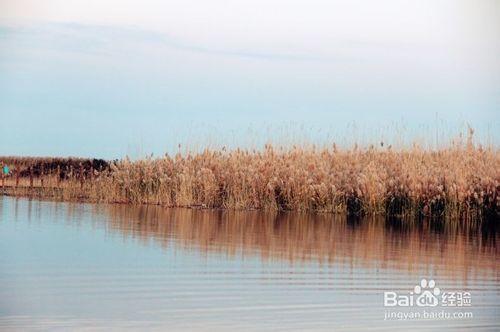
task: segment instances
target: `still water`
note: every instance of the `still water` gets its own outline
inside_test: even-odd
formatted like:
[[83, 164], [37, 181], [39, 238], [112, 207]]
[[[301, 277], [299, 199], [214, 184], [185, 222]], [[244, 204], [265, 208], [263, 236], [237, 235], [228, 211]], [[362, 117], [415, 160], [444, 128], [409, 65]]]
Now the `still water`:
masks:
[[[330, 215], [313, 215], [282, 213], [202, 211], [198, 210], [46, 202], [0, 196], [0, 330], [137, 329], [179, 331], [263, 331], [402, 330], [440, 330], [447, 329], [500, 330], [500, 293], [499, 236], [493, 227], [465, 227], [460, 223], [443, 224], [426, 222], [404, 223], [382, 219], [350, 220]], [[384, 307], [384, 291], [408, 295], [423, 278], [433, 279], [441, 292], [470, 293], [471, 306], [425, 307]], [[472, 318], [400, 319], [401, 315], [416, 312], [423, 314], [422, 309], [437, 313], [467, 312]], [[387, 318], [388, 312], [399, 312], [395, 318]]]

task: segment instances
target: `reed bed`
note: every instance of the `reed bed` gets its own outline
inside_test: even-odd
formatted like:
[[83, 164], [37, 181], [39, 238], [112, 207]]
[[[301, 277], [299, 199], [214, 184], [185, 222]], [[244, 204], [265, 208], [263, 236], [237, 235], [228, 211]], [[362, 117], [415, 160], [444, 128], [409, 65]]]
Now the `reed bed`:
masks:
[[381, 214], [408, 217], [424, 216], [439, 217], [478, 217], [498, 220], [500, 203], [500, 154], [497, 148], [474, 145], [470, 137], [466, 142], [453, 142], [449, 147], [437, 150], [424, 149], [416, 145], [408, 149], [394, 150], [381, 144], [364, 148], [341, 149], [335, 146], [320, 148], [313, 146], [284, 148], [267, 145], [261, 150], [207, 150], [197, 153], [186, 153], [133, 161], [127, 158], [105, 164], [99, 169], [92, 167], [73, 167], [61, 177], [61, 168], [56, 168], [36, 176], [30, 174], [29, 185], [16, 178], [16, 165], [11, 166], [15, 171], [2, 181], [12, 194], [22, 194], [22, 188], [42, 187], [37, 192], [38, 196], [53, 197], [59, 200], [76, 200], [115, 203], [151, 204], [173, 207], [189, 207], [235, 209], [289, 210], [345, 213], [350, 215]]

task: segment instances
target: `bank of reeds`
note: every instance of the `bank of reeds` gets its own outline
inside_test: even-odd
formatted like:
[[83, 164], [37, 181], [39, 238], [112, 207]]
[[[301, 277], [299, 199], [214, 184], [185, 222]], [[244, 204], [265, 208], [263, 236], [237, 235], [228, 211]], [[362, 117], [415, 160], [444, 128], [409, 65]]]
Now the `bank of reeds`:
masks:
[[498, 221], [500, 202], [500, 154], [497, 148], [476, 146], [470, 138], [466, 143], [452, 143], [448, 148], [437, 150], [424, 149], [416, 145], [409, 149], [395, 151], [381, 144], [365, 148], [340, 149], [333, 145], [327, 148], [304, 147], [276, 148], [267, 144], [263, 150], [208, 150], [198, 153], [188, 153], [134, 161], [127, 159], [112, 162], [98, 169], [91, 166], [84, 169], [81, 161], [62, 177], [60, 167], [37, 176], [30, 174], [29, 184], [26, 177], [16, 178], [15, 164], [11, 175], [4, 180], [4, 184], [14, 195], [29, 192], [31, 187], [39, 187], [36, 195], [49, 196], [62, 200], [77, 200], [142, 204], [155, 204], [172, 207], [204, 207], [209, 208], [287, 210], [347, 213], [351, 215], [380, 214], [408, 217], [428, 216], [435, 217], [484, 217]]

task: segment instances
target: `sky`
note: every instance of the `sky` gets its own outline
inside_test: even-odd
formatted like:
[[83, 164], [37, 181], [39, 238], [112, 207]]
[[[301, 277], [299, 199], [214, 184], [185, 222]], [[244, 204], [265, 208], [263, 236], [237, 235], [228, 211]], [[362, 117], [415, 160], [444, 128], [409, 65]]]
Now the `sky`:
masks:
[[342, 144], [420, 140], [433, 144], [442, 144], [471, 124], [480, 139], [498, 145], [500, 128], [500, 1], [424, 0], [420, 1], [256, 0], [251, 1], [193, 0], [166, 1], [0, 0], [0, 155], [73, 156], [115, 158], [175, 152], [179, 145], [192, 149], [242, 146], [258, 147], [268, 141], [283, 144], [310, 142], [320, 144]]

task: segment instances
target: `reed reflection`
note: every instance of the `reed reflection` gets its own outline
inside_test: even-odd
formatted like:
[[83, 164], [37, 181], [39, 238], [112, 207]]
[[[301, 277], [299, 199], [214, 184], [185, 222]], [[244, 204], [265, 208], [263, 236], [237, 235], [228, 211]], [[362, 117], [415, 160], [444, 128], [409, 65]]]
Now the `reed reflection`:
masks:
[[123, 236], [141, 239], [145, 243], [155, 240], [166, 248], [170, 246], [206, 253], [220, 253], [232, 256], [247, 256], [258, 255], [264, 260], [285, 260], [293, 264], [310, 261], [316, 261], [322, 264], [343, 263], [353, 266], [372, 268], [384, 268], [413, 271], [432, 271], [436, 273], [455, 273], [457, 277], [466, 279], [478, 273], [498, 273], [499, 267], [497, 263], [500, 254], [496, 244], [498, 234], [495, 228], [486, 228], [483, 224], [441, 223], [437, 221], [423, 220], [411, 222], [379, 218], [354, 220], [329, 214], [270, 213], [233, 211], [218, 211], [187, 209], [170, 209], [148, 206], [137, 207], [112, 205], [93, 212], [106, 214], [108, 231], [119, 233]]

